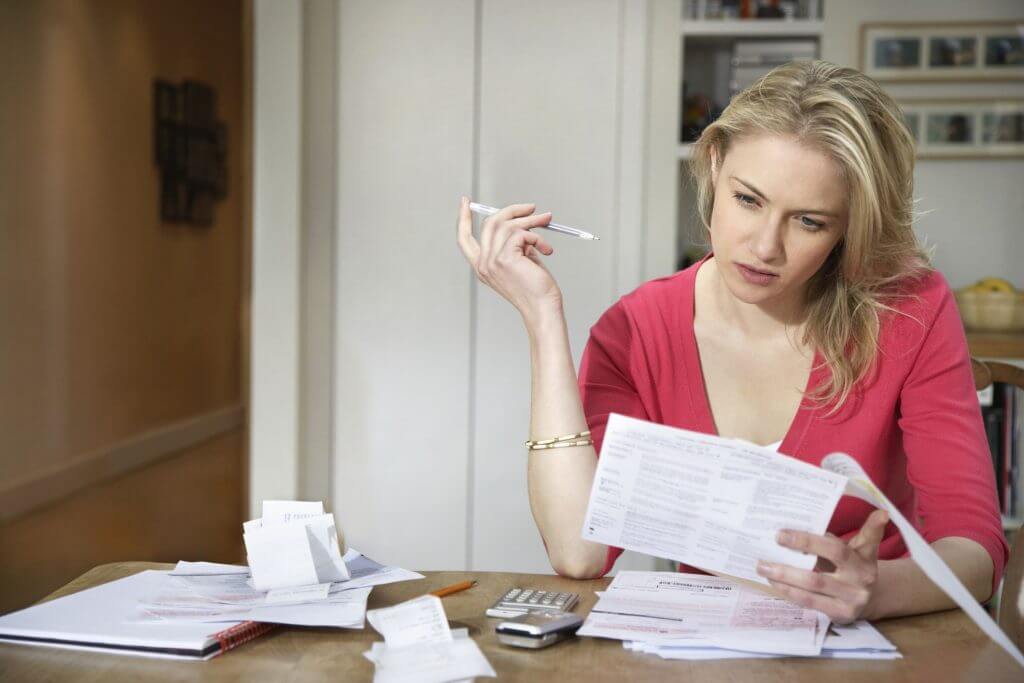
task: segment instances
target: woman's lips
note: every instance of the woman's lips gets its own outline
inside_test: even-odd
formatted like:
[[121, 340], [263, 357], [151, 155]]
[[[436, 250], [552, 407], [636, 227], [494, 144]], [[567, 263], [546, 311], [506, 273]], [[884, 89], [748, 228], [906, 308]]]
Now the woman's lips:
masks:
[[744, 279], [753, 284], [761, 286], [765, 286], [771, 284], [778, 278], [777, 274], [758, 270], [737, 262], [737, 268]]

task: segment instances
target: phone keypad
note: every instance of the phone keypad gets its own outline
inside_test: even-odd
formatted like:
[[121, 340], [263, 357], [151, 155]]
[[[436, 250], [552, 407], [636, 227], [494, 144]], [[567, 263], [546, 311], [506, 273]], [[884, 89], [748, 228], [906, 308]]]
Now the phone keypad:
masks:
[[566, 612], [572, 610], [579, 598], [578, 594], [573, 593], [513, 587], [487, 611], [508, 613], [513, 612], [543, 611], [548, 612]]

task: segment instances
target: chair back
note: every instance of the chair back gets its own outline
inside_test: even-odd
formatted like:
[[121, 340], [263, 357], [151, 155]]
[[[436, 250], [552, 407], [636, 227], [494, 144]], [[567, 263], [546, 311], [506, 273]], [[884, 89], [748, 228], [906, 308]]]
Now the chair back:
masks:
[[[1024, 649], [1024, 592], [1021, 587], [1024, 582], [1024, 533], [1019, 529], [1014, 531], [1010, 549], [1009, 559], [1004, 575], [1002, 596], [1000, 596], [997, 619], [1000, 627], [1018, 647]], [[972, 358], [972, 365], [976, 387], [979, 391], [996, 382], [1006, 383], [1024, 389], [1024, 369], [1007, 363], [992, 361], [980, 361]]]

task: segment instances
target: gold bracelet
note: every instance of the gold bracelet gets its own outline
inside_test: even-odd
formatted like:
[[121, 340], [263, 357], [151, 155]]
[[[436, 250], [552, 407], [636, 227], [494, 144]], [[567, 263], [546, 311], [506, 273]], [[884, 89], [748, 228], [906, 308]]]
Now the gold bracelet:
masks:
[[591, 432], [587, 429], [578, 433], [545, 439], [539, 440], [529, 440], [525, 441], [525, 445], [531, 448], [538, 446], [546, 446], [546, 445], [560, 442], [578, 440], [590, 436]]
[[593, 440], [589, 438], [575, 441], [559, 441], [554, 443], [542, 444], [534, 444], [527, 447], [530, 451], [578, 446], [587, 446], [593, 444]]

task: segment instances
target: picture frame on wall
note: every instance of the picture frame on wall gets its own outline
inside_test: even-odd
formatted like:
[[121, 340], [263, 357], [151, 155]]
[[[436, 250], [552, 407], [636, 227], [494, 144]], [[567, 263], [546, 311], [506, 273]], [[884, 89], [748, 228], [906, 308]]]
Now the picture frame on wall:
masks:
[[1004, 22], [942, 23], [866, 23], [861, 25], [859, 52], [860, 71], [878, 81], [1024, 80], [1024, 19]]
[[917, 144], [918, 158], [1003, 158], [1024, 157], [1024, 99], [1002, 99], [936, 100], [916, 99], [899, 101], [907, 125]]

